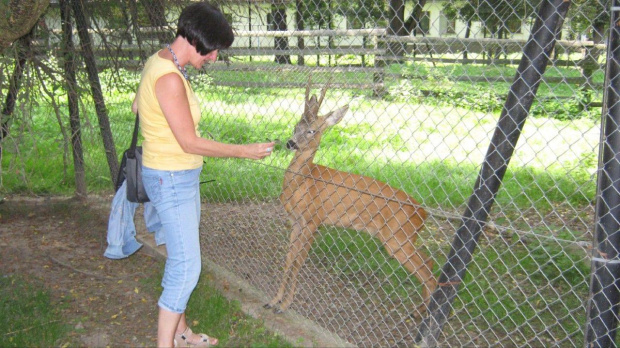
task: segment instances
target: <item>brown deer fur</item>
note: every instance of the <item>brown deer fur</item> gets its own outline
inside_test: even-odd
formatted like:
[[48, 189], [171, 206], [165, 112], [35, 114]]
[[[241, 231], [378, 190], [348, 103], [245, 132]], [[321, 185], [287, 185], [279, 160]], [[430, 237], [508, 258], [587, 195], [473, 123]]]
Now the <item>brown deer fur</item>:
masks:
[[433, 261], [415, 246], [418, 231], [422, 228], [427, 214], [417, 201], [404, 192], [371, 178], [340, 171], [313, 163], [323, 132], [329, 127], [339, 122], [348, 110], [348, 105], [321, 117], [317, 114], [328, 86], [321, 91], [320, 101], [314, 95], [309, 100], [310, 82], [306, 90], [304, 115], [296, 126], [293, 137], [287, 143], [288, 148], [297, 150], [285, 174], [280, 200], [288, 214], [292, 224], [289, 248], [286, 258], [284, 272], [278, 293], [264, 308], [273, 308], [276, 313], [286, 310], [293, 301], [297, 276], [307, 257], [318, 228], [322, 225], [327, 225], [364, 231], [380, 240], [389, 254], [396, 259], [423, 284], [423, 298], [426, 302], [419, 307], [416, 317], [424, 311], [432, 292], [436, 286], [436, 280], [432, 273]]

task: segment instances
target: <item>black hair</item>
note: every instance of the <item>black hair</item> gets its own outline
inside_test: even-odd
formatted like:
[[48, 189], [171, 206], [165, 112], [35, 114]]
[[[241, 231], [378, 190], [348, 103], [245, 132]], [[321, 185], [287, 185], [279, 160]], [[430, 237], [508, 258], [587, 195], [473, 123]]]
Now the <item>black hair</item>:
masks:
[[216, 7], [206, 2], [198, 2], [185, 7], [179, 17], [177, 31], [176, 35], [184, 38], [191, 44], [192, 44], [201, 55], [205, 55], [213, 51], [227, 48], [231, 46], [234, 39], [234, 35], [230, 25], [220, 10]]

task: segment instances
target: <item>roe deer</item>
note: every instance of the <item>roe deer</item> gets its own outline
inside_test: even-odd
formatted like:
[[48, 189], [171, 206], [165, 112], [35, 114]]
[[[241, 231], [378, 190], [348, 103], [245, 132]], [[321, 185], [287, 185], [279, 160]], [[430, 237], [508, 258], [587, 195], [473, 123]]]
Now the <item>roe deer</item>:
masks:
[[423, 284], [423, 302], [413, 316], [420, 316], [425, 311], [432, 292], [436, 286], [436, 280], [432, 273], [433, 261], [414, 246], [418, 231], [423, 227], [426, 212], [417, 201], [404, 192], [371, 178], [340, 171], [313, 163], [323, 132], [329, 127], [339, 122], [348, 110], [348, 104], [319, 118], [318, 112], [327, 90], [327, 85], [322, 89], [319, 101], [314, 94], [309, 100], [310, 86], [309, 81], [305, 94], [304, 114], [295, 128], [293, 136], [286, 144], [288, 149], [297, 150], [284, 176], [283, 189], [280, 198], [292, 224], [292, 231], [281, 284], [276, 296], [264, 308], [273, 308], [275, 313], [281, 313], [289, 307], [293, 300], [298, 274], [307, 257], [319, 225], [329, 225], [363, 231], [379, 238], [389, 255], [396, 259]]

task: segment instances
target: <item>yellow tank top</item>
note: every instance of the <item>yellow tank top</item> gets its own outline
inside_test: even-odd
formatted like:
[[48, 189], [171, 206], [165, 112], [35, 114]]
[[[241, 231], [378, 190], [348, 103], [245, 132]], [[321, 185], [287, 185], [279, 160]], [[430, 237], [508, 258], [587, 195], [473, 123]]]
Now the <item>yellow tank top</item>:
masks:
[[159, 57], [158, 53], [154, 53], [147, 61], [143, 70], [140, 84], [138, 90], [138, 98], [137, 102], [140, 119], [141, 133], [144, 139], [142, 143], [143, 149], [143, 165], [150, 168], [162, 170], [185, 170], [199, 168], [203, 162], [202, 156], [184, 152], [176, 140], [161, 109], [155, 93], [155, 83], [161, 76], [171, 73], [177, 74], [183, 79], [196, 132], [199, 137], [198, 126], [201, 117], [199, 103], [190, 85], [172, 61]]

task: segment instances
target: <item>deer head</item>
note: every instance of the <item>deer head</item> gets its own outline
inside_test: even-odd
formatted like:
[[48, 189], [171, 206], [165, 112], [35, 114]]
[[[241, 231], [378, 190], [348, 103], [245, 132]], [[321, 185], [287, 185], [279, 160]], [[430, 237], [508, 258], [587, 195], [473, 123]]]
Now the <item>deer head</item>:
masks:
[[292, 138], [286, 144], [287, 148], [291, 150], [303, 150], [310, 149], [315, 150], [318, 148], [323, 133], [327, 128], [339, 123], [347, 111], [350, 105], [346, 105], [323, 116], [317, 116], [329, 85], [329, 83], [322, 88], [319, 100], [314, 94], [309, 98], [311, 82], [310, 80], [306, 88], [304, 111], [300, 121], [296, 124]]

